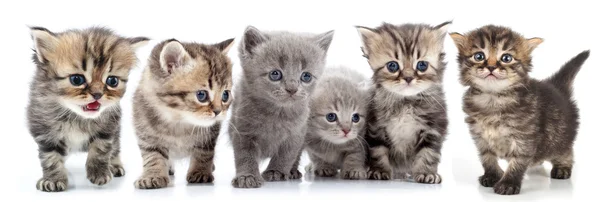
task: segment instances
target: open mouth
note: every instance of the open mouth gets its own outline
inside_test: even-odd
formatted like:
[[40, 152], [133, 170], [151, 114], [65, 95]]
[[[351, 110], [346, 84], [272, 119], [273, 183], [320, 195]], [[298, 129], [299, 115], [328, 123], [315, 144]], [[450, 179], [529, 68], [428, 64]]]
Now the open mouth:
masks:
[[88, 104], [82, 107], [83, 111], [88, 112], [97, 112], [100, 108], [101, 104], [97, 101], [95, 101], [93, 102]]

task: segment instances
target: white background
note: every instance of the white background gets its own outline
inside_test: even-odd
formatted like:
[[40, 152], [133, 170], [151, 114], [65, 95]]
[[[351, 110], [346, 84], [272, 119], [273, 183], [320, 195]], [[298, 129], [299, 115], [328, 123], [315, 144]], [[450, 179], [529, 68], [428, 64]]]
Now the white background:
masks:
[[[596, 123], [599, 110], [597, 102], [600, 48], [595, 26], [599, 18], [598, 7], [591, 2], [569, 1], [484, 1], [391, 1], [327, 2], [303, 0], [286, 2], [239, 1], [150, 2], [142, 1], [24, 1], [0, 3], [1, 35], [0, 62], [3, 73], [1, 81], [2, 103], [0, 107], [2, 129], [0, 179], [0, 197], [14, 198], [7, 201], [82, 201], [131, 200], [161, 201], [167, 200], [188, 201], [205, 201], [209, 198], [245, 200], [284, 200], [288, 201], [325, 200], [369, 200], [418, 201], [465, 200], [473, 201], [492, 200], [536, 200], [540, 201], [597, 200], [599, 136]], [[584, 65], [575, 82], [575, 96], [581, 110], [581, 123], [580, 134], [575, 144], [575, 166], [571, 180], [550, 180], [549, 175], [550, 165], [528, 172], [519, 196], [496, 196], [491, 189], [481, 187], [476, 180], [483, 172], [478, 160], [476, 150], [470, 138], [461, 108], [461, 96], [465, 88], [458, 83], [455, 46], [448, 36], [445, 43], [448, 62], [444, 85], [447, 95], [450, 124], [448, 139], [443, 148], [443, 158], [438, 170], [443, 177], [442, 185], [427, 185], [398, 181], [349, 181], [305, 178], [301, 181], [266, 183], [261, 189], [243, 190], [231, 188], [230, 180], [235, 176], [232, 151], [226, 134], [220, 136], [216, 154], [216, 182], [212, 185], [186, 185], [187, 160], [177, 164], [173, 186], [159, 190], [134, 190], [133, 182], [141, 173], [141, 160], [131, 123], [131, 98], [152, 47], [161, 40], [176, 38], [180, 40], [213, 43], [233, 37], [239, 39], [246, 25], [252, 25], [264, 30], [284, 30], [321, 33], [335, 28], [336, 32], [328, 57], [329, 64], [350, 66], [370, 76], [371, 71], [365, 59], [361, 57], [359, 37], [352, 26], [359, 25], [374, 27], [384, 21], [397, 24], [406, 22], [436, 24], [453, 19], [450, 31], [465, 32], [490, 23], [509, 26], [528, 37], [541, 37], [546, 40], [534, 52], [532, 77], [545, 78], [557, 70], [563, 63], [583, 50], [591, 49], [591, 57]], [[146, 36], [154, 39], [137, 53], [141, 63], [130, 75], [129, 89], [121, 103], [124, 110], [122, 126], [122, 153], [127, 173], [124, 178], [116, 178], [108, 186], [98, 187], [90, 184], [85, 177], [84, 154], [72, 155], [67, 164], [70, 185], [67, 192], [59, 193], [43, 193], [35, 189], [35, 183], [42, 175], [37, 156], [37, 147], [26, 128], [25, 109], [28, 98], [28, 87], [35, 68], [30, 59], [32, 44], [27, 26], [42, 26], [56, 32], [72, 28], [84, 28], [93, 25], [107, 26], [126, 36]], [[240, 68], [237, 56], [237, 46], [228, 54], [234, 62], [234, 76], [239, 77]], [[305, 155], [302, 166], [309, 162]]]

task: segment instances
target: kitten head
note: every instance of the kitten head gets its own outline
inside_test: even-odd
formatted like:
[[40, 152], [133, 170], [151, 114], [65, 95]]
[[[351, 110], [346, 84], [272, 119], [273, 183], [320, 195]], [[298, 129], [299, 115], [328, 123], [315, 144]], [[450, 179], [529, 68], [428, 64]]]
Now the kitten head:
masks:
[[488, 25], [462, 35], [458, 33], [450, 33], [451, 36], [459, 50], [458, 61], [460, 65], [460, 78], [463, 85], [474, 87], [484, 91], [497, 92], [519, 86], [528, 80], [528, 73], [531, 69], [531, 53], [543, 40], [539, 38], [526, 39], [521, 35], [505, 27]]
[[373, 81], [375, 85], [402, 96], [411, 96], [416, 95], [429, 89], [434, 86], [441, 85], [442, 80], [445, 67], [444, 57], [443, 44], [447, 29], [451, 22], [446, 22], [434, 27], [421, 24], [414, 24], [394, 25], [386, 23], [374, 29], [363, 27], [357, 27], [363, 43], [362, 50], [370, 65], [374, 72]]
[[149, 68], [146, 72], [144, 86], [147, 92], [156, 95], [156, 104], [163, 115], [174, 121], [181, 121], [200, 126], [210, 126], [225, 119], [228, 109], [233, 97], [231, 93], [232, 83], [232, 63], [227, 56], [227, 52], [233, 44], [234, 39], [229, 39], [213, 45], [207, 45], [195, 43], [184, 43], [173, 39], [162, 42], [153, 49], [149, 64]]
[[54, 33], [44, 28], [32, 26], [31, 31], [35, 52], [33, 59], [38, 68], [38, 75], [42, 75], [43, 81], [36, 81], [45, 83], [45, 94], [73, 112], [84, 118], [97, 118], [105, 110], [118, 105], [119, 101], [125, 93], [128, 74], [137, 61], [135, 50], [146, 43], [149, 39], [144, 37], [130, 38], [125, 38], [117, 35], [105, 28], [91, 28], [83, 30], [71, 30], [60, 33]]
[[273, 33], [264, 33], [251, 26], [245, 30], [239, 50], [241, 65], [243, 69], [245, 85], [250, 89], [245, 91], [250, 96], [263, 99], [278, 105], [287, 106], [306, 99], [314, 89], [314, 83], [321, 74], [323, 70], [325, 62], [327, 50], [332, 40], [333, 35], [333, 31], [313, 36], [309, 35], [302, 35], [285, 32]]
[[[309, 126], [313, 132], [321, 138], [335, 144], [342, 144], [355, 139], [366, 129], [366, 115], [368, 106], [369, 94], [366, 86], [359, 83], [365, 79], [357, 80], [351, 80], [359, 77], [347, 75], [330, 76], [324, 75], [322, 80], [318, 82], [318, 87], [311, 99], [311, 114], [309, 122]], [[340, 70], [337, 68], [327, 69], [327, 72]], [[360, 75], [356, 72], [355, 75]]]

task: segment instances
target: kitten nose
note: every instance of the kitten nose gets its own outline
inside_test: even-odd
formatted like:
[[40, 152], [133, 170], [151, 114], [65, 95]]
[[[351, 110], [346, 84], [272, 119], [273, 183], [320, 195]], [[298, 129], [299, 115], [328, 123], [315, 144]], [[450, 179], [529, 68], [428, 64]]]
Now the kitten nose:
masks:
[[494, 71], [496, 68], [495, 66], [488, 66], [487, 68], [490, 72], [490, 73]]
[[93, 93], [91, 94], [95, 100], [97, 100], [102, 99], [100, 98], [104, 95], [101, 93]]
[[222, 110], [218, 109], [214, 109], [213, 112], [215, 113], [215, 117], [216, 116], [221, 113]]
[[342, 129], [342, 133], [343, 132], [345, 136], [350, 132], [350, 129]]
[[286, 90], [290, 95], [294, 95], [297, 91], [299, 89], [295, 88], [288, 88], [290, 89], [286, 88]]
[[409, 83], [415, 78], [411, 77], [405, 77], [404, 80], [408, 83]]

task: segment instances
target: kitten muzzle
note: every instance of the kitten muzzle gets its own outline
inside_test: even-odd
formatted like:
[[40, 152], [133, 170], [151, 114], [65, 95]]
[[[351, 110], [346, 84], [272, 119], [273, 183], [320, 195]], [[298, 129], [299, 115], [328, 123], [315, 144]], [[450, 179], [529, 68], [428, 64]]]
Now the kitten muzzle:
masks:
[[90, 112], [94, 112], [99, 110], [101, 105], [98, 101], [93, 101], [95, 102], [90, 103], [85, 106], [83, 106], [83, 111]]

